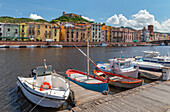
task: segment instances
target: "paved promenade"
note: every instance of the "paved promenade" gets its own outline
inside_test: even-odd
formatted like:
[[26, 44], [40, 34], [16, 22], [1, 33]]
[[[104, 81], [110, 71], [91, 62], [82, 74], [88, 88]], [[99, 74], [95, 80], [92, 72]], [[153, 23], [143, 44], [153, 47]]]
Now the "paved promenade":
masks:
[[106, 97], [86, 103], [79, 105], [76, 107], [72, 108], [71, 112], [72, 111], [77, 112], [118, 112], [170, 112], [170, 81], [160, 82], [162, 81], [157, 81], [140, 87], [122, 92], [111, 96]]

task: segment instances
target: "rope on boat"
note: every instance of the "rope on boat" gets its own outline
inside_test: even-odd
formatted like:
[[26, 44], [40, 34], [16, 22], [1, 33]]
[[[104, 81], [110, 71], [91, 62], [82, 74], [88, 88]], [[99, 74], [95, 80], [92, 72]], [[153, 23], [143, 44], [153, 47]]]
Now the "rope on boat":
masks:
[[31, 112], [38, 106], [48, 93], [45, 93], [45, 94], [37, 104], [28, 112]]

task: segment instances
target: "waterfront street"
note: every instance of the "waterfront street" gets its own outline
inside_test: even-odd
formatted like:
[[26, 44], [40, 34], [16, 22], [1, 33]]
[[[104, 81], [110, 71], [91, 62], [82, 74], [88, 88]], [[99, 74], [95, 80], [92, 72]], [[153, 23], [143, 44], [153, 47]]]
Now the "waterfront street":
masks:
[[[1, 75], [0, 73], [1, 78], [0, 85], [1, 83], [0, 90], [0, 105], [1, 111], [6, 111], [10, 112], [17, 111], [29, 111], [34, 105], [24, 97], [22, 93], [17, 87], [17, 76], [19, 76], [28, 77], [31, 72], [31, 69], [37, 67], [35, 66], [43, 65], [43, 60], [46, 59], [47, 61], [47, 65], [49, 64], [53, 66], [53, 69], [64, 75], [66, 70], [70, 68], [72, 68], [77, 69], [82, 71], [86, 71], [86, 60], [82, 54], [75, 48], [73, 47], [69, 47], [71, 48], [27, 48], [29, 49], [21, 48], [1, 48], [0, 51], [0, 67]], [[154, 50], [159, 51], [162, 55], [165, 54], [170, 51], [170, 46], [153, 46], [151, 47], [96, 47], [90, 48], [90, 57], [94, 62], [99, 61], [108, 62], [108, 58], [120, 57], [121, 53], [120, 53], [122, 50], [124, 57], [132, 57], [138, 55], [142, 55], [142, 51], [149, 50]], [[53, 109], [38, 107], [34, 110], [40, 112], [51, 111], [56, 111], [56, 109]], [[59, 110], [66, 109], [70, 106], [66, 103]], [[90, 65], [90, 71], [91, 71], [96, 67], [91, 64]], [[86, 52], [86, 47], [81, 47], [82, 50]]]

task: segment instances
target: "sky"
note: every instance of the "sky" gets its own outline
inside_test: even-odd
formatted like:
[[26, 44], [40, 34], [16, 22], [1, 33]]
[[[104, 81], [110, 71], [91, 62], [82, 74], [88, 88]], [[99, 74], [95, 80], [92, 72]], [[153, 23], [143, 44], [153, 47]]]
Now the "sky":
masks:
[[151, 24], [154, 25], [154, 31], [166, 32], [170, 32], [170, 0], [14, 0], [1, 0], [0, 3], [0, 16], [9, 16], [18, 18], [23, 17], [25, 17], [35, 19], [44, 19], [49, 21], [58, 17], [61, 16], [63, 11], [67, 13], [75, 13], [80, 15], [84, 18], [98, 23], [106, 23], [106, 25], [114, 26], [119, 27], [121, 26], [130, 27], [141, 30], [143, 27]]

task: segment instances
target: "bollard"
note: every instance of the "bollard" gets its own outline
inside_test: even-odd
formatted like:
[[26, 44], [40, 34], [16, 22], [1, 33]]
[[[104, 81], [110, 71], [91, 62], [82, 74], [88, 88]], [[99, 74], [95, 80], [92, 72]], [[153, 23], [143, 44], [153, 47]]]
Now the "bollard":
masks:
[[163, 67], [162, 70], [162, 80], [170, 80], [170, 67]]

